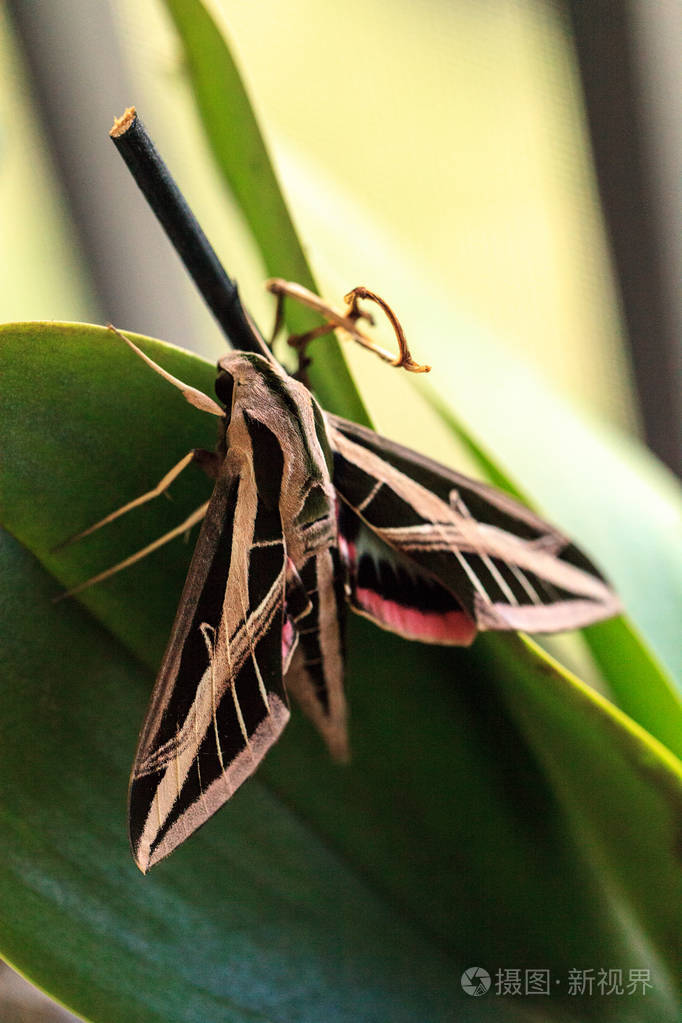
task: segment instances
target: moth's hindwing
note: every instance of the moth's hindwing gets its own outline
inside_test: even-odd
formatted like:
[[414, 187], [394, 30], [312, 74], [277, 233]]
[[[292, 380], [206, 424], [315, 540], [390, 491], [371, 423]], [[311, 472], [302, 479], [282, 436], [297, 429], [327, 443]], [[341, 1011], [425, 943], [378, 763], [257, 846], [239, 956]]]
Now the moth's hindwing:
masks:
[[345, 507], [339, 514], [341, 547], [347, 567], [350, 604], [388, 629], [428, 642], [470, 643], [477, 629], [522, 630], [533, 632], [552, 632], [581, 627], [617, 613], [620, 607], [616, 596], [587, 557], [553, 527], [501, 492], [469, 479], [357, 425], [329, 415], [331, 441], [334, 451], [334, 485]]

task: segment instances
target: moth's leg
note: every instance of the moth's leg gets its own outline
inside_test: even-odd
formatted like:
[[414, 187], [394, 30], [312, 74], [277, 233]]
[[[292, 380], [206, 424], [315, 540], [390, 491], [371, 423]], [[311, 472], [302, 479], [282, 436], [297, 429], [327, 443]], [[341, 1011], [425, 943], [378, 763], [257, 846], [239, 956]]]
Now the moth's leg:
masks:
[[269, 343], [271, 349], [283, 325], [284, 319], [284, 307], [285, 295], [281, 292], [275, 292], [276, 296], [276, 307], [274, 321]]
[[328, 322], [320, 325], [304, 333], [296, 335], [290, 335], [287, 340], [288, 345], [298, 350], [299, 355], [303, 355], [306, 347], [314, 340], [334, 331], [336, 328], [335, 324]]
[[[315, 337], [326, 333], [331, 329], [341, 329], [354, 341], [377, 355], [384, 361], [396, 367], [401, 367], [412, 372], [428, 372], [432, 367], [418, 364], [412, 357], [401, 326], [391, 307], [381, 297], [364, 287], [356, 287], [345, 296], [346, 307], [341, 313], [313, 293], [299, 285], [279, 279], [271, 279], [266, 284], [267, 289], [277, 296], [279, 301], [284, 295], [293, 298], [323, 315], [327, 321], [325, 325], [298, 338], [291, 339], [295, 347], [306, 344]], [[357, 321], [365, 318], [372, 326], [375, 320], [369, 313], [359, 307], [358, 299], [364, 299], [376, 303], [385, 314], [394, 331], [400, 352], [397, 357], [360, 331], [357, 326]]]
[[217, 478], [221, 462], [220, 456], [215, 452], [211, 452], [201, 449], [194, 449], [187, 454], [174, 466], [167, 472], [155, 487], [120, 507], [89, 527], [70, 537], [52, 549], [55, 552], [78, 541], [91, 534], [123, 515], [137, 507], [146, 503], [166, 492], [171, 484], [191, 462], [196, 462], [211, 478]]
[[92, 577], [68, 591], [53, 599], [55, 603], [72, 596], [97, 583], [102, 581], [131, 566], [155, 550], [169, 542], [176, 537], [186, 532], [194, 525], [204, 519], [209, 503], [205, 502], [180, 524], [148, 545], [122, 561], [106, 570]]
[[[310, 387], [306, 371], [312, 360], [306, 355], [306, 349], [312, 341], [333, 331], [341, 325], [338, 312], [312, 292], [299, 285], [277, 278], [266, 281], [266, 289], [276, 296], [276, 313], [271, 338], [271, 347], [283, 325], [284, 319], [284, 304], [288, 296], [313, 309], [325, 318], [325, 323], [302, 334], [288, 335], [287, 344], [296, 350], [298, 358], [298, 367], [293, 377]], [[348, 319], [349, 324], [360, 318], [366, 319], [373, 325], [372, 315], [358, 308]]]
[[107, 328], [120, 338], [145, 362], [157, 373], [174, 386], [178, 388], [189, 403], [203, 411], [219, 416], [224, 417], [225, 413], [224, 409], [211, 398], [192, 386], [183, 382], [169, 373], [151, 359], [113, 325], [109, 324]]
[[310, 388], [310, 384], [307, 373], [308, 366], [312, 363], [312, 359], [305, 353], [308, 346], [312, 341], [329, 333], [335, 329], [334, 325], [330, 323], [325, 323], [303, 334], [295, 335], [290, 335], [287, 339], [287, 344], [296, 350], [298, 361], [298, 365], [294, 377]]
[[344, 298], [347, 305], [345, 316], [354, 321], [359, 317], [360, 311], [357, 304], [359, 299], [369, 300], [377, 304], [385, 314], [395, 334], [399, 349], [398, 357], [393, 357], [390, 352], [372, 341], [367, 345], [368, 339], [356, 332], [352, 337], [361, 344], [371, 349], [381, 358], [397, 368], [403, 368], [411, 372], [421, 373], [430, 371], [431, 367], [427, 365], [418, 364], [413, 358], [409, 350], [403, 329], [397, 317], [387, 302], [378, 295], [362, 285], [351, 290]]
[[341, 313], [320, 297], [297, 283], [289, 282], [279, 278], [273, 278], [266, 281], [266, 289], [278, 297], [278, 314], [277, 323], [281, 325], [281, 315], [284, 298], [289, 297], [313, 309], [321, 315], [330, 323], [348, 330], [355, 320], [362, 319], [367, 320], [371, 326], [375, 323], [371, 314], [364, 310], [357, 308], [351, 312], [347, 310]]

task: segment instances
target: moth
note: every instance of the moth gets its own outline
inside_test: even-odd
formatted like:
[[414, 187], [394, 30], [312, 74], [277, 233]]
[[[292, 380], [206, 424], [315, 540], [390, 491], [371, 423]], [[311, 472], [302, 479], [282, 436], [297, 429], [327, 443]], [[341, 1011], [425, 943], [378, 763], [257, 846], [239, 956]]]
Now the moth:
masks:
[[215, 387], [219, 404], [174, 379], [125, 339], [144, 360], [182, 390], [188, 400], [221, 418], [221, 440], [215, 453], [191, 453], [150, 492], [99, 522], [92, 530], [161, 491], [194, 458], [216, 479], [212, 498], [194, 517], [203, 521], [170, 637], [140, 736], [129, 788], [129, 837], [135, 861], [143, 872], [172, 852], [228, 800], [278, 739], [289, 719], [289, 698], [292, 694], [318, 729], [335, 759], [348, 757], [343, 638], [346, 607], [399, 636], [426, 643], [469, 645], [480, 630], [523, 630], [536, 633], [578, 628], [617, 613], [619, 601], [593, 563], [556, 529], [506, 495], [321, 408], [309, 389], [273, 360], [251, 352], [233, 352], [220, 359]]

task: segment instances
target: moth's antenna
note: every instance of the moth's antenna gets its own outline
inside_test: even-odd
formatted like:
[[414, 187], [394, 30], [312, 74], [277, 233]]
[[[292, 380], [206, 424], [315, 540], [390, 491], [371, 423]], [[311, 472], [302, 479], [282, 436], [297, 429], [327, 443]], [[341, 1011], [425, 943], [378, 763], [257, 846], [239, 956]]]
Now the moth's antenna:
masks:
[[219, 404], [199, 390], [175, 377], [154, 361], [148, 356], [124, 334], [110, 323], [107, 328], [116, 335], [129, 346], [136, 355], [167, 381], [180, 390], [187, 402], [202, 411], [225, 418], [225, 411]]
[[136, 113], [132, 106], [120, 118], [116, 118], [110, 136], [147, 201], [166, 233], [231, 345], [237, 350], [254, 352], [273, 360], [273, 356], [265, 341], [242, 305], [236, 283], [229, 277]]

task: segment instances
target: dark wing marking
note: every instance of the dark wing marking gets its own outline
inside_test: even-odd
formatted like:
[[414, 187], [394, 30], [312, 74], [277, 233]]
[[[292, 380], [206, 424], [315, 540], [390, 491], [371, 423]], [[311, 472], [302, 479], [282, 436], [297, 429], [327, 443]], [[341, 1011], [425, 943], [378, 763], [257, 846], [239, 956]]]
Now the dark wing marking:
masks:
[[253, 478], [247, 472], [237, 477], [222, 476], [218, 479], [193, 557], [169, 643], [142, 730], [132, 772], [129, 795], [129, 828], [134, 858], [143, 871], [162, 859], [217, 810], [255, 769], [290, 718], [282, 681], [283, 611], [286, 557], [279, 511], [259, 501]]
[[[532, 539], [549, 536], [555, 539], [557, 546], [570, 550], [572, 544], [562, 533], [531, 510], [495, 487], [467, 477], [422, 454], [381, 436], [371, 430], [332, 414], [326, 415], [333, 427], [349, 439], [387, 462], [446, 503], [450, 503], [453, 490], [460, 494], [473, 518], [479, 522], [494, 525], [521, 538]], [[576, 563], [580, 567], [588, 567], [596, 574], [594, 566], [576, 549]]]
[[383, 542], [406, 557], [450, 592], [480, 629], [521, 629], [533, 632], [556, 631], [580, 627], [616, 613], [621, 605], [592, 563], [557, 530], [504, 494], [471, 480], [354, 424], [329, 416], [330, 433], [334, 450], [334, 484], [340, 497]]
[[298, 627], [302, 618], [310, 613], [312, 609], [312, 604], [299, 575], [291, 558], [287, 558], [286, 573], [284, 616], [282, 639], [282, 672], [286, 675], [299, 639]]
[[476, 624], [466, 612], [457, 598], [431, 575], [421, 569], [413, 559], [386, 544], [341, 500], [338, 511], [339, 548], [345, 571], [347, 599], [353, 609], [379, 626], [412, 640], [445, 645], [469, 645], [475, 637], [477, 630]]
[[345, 604], [337, 548], [331, 547], [309, 558], [300, 571], [300, 581], [309, 603], [308, 608], [295, 622], [298, 642], [285, 678], [287, 689], [296, 699], [325, 739], [332, 755], [339, 760], [347, 760], [348, 753], [346, 704], [343, 686], [344, 663], [343, 658], [343, 624]]

